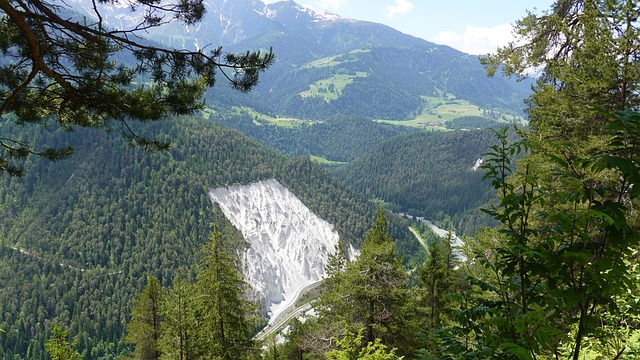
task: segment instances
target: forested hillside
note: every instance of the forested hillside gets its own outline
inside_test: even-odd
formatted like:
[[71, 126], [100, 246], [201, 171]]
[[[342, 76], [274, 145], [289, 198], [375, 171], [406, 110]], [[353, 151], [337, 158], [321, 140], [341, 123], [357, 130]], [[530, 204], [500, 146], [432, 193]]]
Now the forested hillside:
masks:
[[[337, 114], [357, 115], [375, 119], [410, 119], [419, 114], [424, 104], [423, 96], [436, 96], [443, 90], [486, 109], [496, 109], [513, 114], [522, 114], [523, 100], [529, 93], [529, 82], [517, 83], [512, 80], [498, 77], [490, 79], [486, 77], [477, 57], [463, 54], [453, 49], [428, 43], [416, 44], [407, 39], [394, 46], [384, 46], [356, 48], [352, 51], [339, 53], [329, 57], [310, 61], [302, 66], [267, 75], [264, 84], [257, 89], [265, 99], [275, 104], [274, 109], [279, 113], [303, 118], [320, 119]], [[284, 53], [288, 53], [288, 48], [283, 48]], [[403, 59], [401, 66], [397, 59]]]
[[[375, 207], [334, 181], [326, 171], [306, 158], [288, 159], [235, 131], [197, 120], [177, 118], [163, 124], [143, 127], [140, 132], [171, 140], [173, 145], [168, 152], [150, 153], [129, 146], [120, 138], [83, 130], [69, 136], [61, 131], [46, 132], [35, 131], [30, 135], [52, 145], [75, 145], [78, 155], [57, 164], [34, 158], [25, 164], [25, 177], [3, 177], [0, 192], [2, 207], [2, 244], [0, 259], [2, 290], [0, 294], [0, 330], [0, 357], [13, 358], [14, 354], [44, 360], [43, 345], [54, 323], [71, 327], [71, 335], [79, 339], [78, 347], [86, 358], [99, 358], [104, 354], [117, 354], [120, 350], [124, 324], [128, 321], [133, 295], [143, 287], [148, 275], [155, 275], [166, 287], [181, 269], [189, 272], [197, 262], [201, 245], [207, 241], [213, 224], [218, 223], [226, 241], [244, 247], [242, 238], [212, 205], [206, 193], [212, 187], [276, 178], [317, 214], [335, 225], [344, 243], [358, 243], [373, 220]], [[395, 232], [404, 254], [415, 253], [418, 246], [406, 229], [395, 224]]]
[[[496, 360], [568, 359], [569, 360], [640, 359], [640, 6], [632, 0], [557, 0], [547, 12], [531, 13], [514, 25], [521, 39], [481, 59], [490, 75], [527, 76], [535, 68], [540, 74], [526, 103], [530, 126], [514, 136], [508, 128], [481, 131], [472, 128], [495, 125], [478, 116], [486, 112], [493, 120], [515, 121], [488, 107], [519, 103], [522, 88], [501, 77], [485, 82], [477, 61], [447, 48], [407, 37], [383, 26], [352, 22], [303, 9], [291, 0], [268, 5], [254, 0], [212, 0], [206, 3], [213, 16], [204, 19], [205, 2], [184, 1], [167, 10], [182, 22], [171, 24], [194, 34], [192, 37], [170, 35], [165, 40], [184, 44], [196, 40], [208, 44], [222, 38], [234, 40], [234, 47], [295, 46], [302, 50], [274, 64], [271, 52], [224, 55], [145, 47], [132, 40], [137, 32], [163, 34], [157, 2], [137, 0], [132, 9], [94, 0], [87, 12], [99, 15], [95, 23], [74, 21], [60, 14], [72, 6], [62, 2], [59, 8], [43, 1], [0, 0], [0, 357], [13, 360], [220, 359], [396, 360], [473, 359]], [[285, 331], [261, 342], [254, 338], [258, 323], [245, 296], [236, 253], [248, 245], [206, 195], [209, 188], [275, 178], [320, 217], [334, 224], [342, 240], [328, 259], [326, 280], [304, 296]], [[330, 167], [341, 181], [307, 157], [289, 158], [244, 135], [200, 118], [167, 115], [197, 114], [205, 87], [213, 86], [217, 70], [227, 67], [233, 89], [251, 90], [260, 73], [272, 64], [277, 71], [241, 104], [263, 109], [241, 110], [237, 128], [255, 132], [264, 143], [291, 153], [316, 153], [355, 161]], [[341, 110], [361, 117], [409, 117], [420, 112], [421, 106], [468, 97], [488, 100], [483, 110], [456, 121], [452, 117], [447, 126], [454, 131], [440, 133], [410, 132], [363, 122], [361, 128], [328, 123]], [[484, 203], [484, 212], [496, 226], [465, 236], [463, 248], [454, 248], [453, 232], [438, 240], [426, 233], [427, 224], [402, 219], [373, 204], [386, 203], [392, 209], [453, 221], [457, 230], [474, 228], [485, 221], [470, 213]], [[252, 114], [274, 114], [280, 112], [322, 118], [294, 119], [306, 131], [318, 131], [307, 141], [296, 129], [263, 132], [263, 119]], [[119, 15], [141, 10], [121, 33], [103, 27], [114, 12]], [[138, 53], [132, 70], [114, 62], [113, 52], [122, 47]], [[333, 152], [338, 135], [365, 137], [354, 142], [353, 147]], [[233, 111], [238, 94], [227, 97], [223, 90], [216, 102]], [[358, 245], [360, 253], [355, 259], [347, 259], [347, 246]], [[283, 140], [290, 135], [301, 149], [287, 148]], [[199, 36], [210, 33], [221, 36], [213, 41]], [[69, 0], [68, 4], [89, 4], [87, 0]], [[207, 113], [223, 116], [214, 106]]]
[[410, 128], [377, 123], [362, 117], [354, 116], [343, 116], [335, 115], [323, 122], [295, 124], [289, 127], [275, 125], [265, 121], [260, 121], [248, 114], [240, 112], [240, 115], [226, 114], [222, 116], [211, 116], [210, 120], [222, 125], [237, 129], [243, 133], [288, 156], [303, 156], [314, 155], [336, 162], [349, 162], [368, 152], [381, 142], [392, 137], [418, 131]]
[[[438, 220], [454, 218], [453, 228], [459, 231], [471, 233], [481, 225], [487, 225], [487, 220], [478, 209], [496, 194], [490, 189], [490, 183], [481, 181], [486, 171], [475, 167], [494, 140], [491, 132], [486, 130], [475, 131], [433, 132], [423, 132], [395, 137], [380, 144], [371, 151], [351, 163], [332, 169], [336, 176], [364, 195], [381, 199], [391, 204], [395, 210]], [[460, 218], [465, 211], [467, 216]]]

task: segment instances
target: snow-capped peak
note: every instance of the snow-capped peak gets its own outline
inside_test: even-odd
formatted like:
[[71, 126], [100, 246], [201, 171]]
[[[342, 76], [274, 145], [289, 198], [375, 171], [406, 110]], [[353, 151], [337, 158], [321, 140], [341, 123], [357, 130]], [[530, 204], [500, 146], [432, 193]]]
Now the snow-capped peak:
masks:
[[299, 6], [300, 11], [306, 12], [308, 15], [316, 19], [316, 20], [331, 21], [336, 21], [351, 20], [343, 18], [336, 14], [327, 11], [323, 11], [319, 12], [309, 7], [307, 7]]
[[343, 18], [336, 14], [323, 10], [324, 11], [319, 11], [307, 5], [302, 5], [290, 0], [275, 2], [262, 0], [264, 8], [259, 10], [255, 9], [256, 12], [268, 18], [275, 18], [281, 10], [287, 8], [295, 10], [296, 12], [304, 14], [311, 18], [313, 22], [328, 22], [349, 21], [353, 20]]

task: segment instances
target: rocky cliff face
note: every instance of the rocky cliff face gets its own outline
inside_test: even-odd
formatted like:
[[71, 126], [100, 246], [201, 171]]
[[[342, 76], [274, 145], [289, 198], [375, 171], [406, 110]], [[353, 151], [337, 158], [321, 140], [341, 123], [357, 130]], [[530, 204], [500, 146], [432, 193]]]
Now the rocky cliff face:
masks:
[[339, 238], [332, 225], [318, 217], [290, 192], [276, 180], [268, 180], [248, 185], [223, 187], [214, 189], [209, 192], [212, 201], [218, 203], [225, 215], [235, 227], [239, 229], [250, 246], [242, 255], [244, 275], [265, 306], [271, 319], [275, 319], [279, 314], [295, 301], [300, 292], [306, 287], [321, 280], [325, 275], [325, 268], [329, 255], [335, 251]]

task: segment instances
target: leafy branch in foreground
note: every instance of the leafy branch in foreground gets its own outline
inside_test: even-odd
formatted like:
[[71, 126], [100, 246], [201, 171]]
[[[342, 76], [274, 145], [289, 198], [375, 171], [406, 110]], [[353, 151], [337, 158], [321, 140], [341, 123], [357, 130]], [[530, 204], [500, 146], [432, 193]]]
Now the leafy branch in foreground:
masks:
[[[599, 113], [610, 120], [604, 130], [611, 140], [601, 152], [590, 156], [567, 158], [551, 155], [547, 156], [548, 166], [541, 167], [531, 163], [531, 157], [525, 157], [517, 171], [512, 168], [509, 156], [518, 152], [521, 143], [506, 144], [506, 132], [496, 132], [500, 145], [493, 147], [484, 166], [488, 171], [487, 176], [502, 195], [499, 204], [486, 211], [502, 223], [493, 249], [481, 249], [475, 260], [485, 269], [486, 276], [472, 279], [472, 283], [485, 291], [474, 300], [474, 305], [459, 313], [459, 325], [448, 329], [443, 338], [446, 347], [454, 351], [485, 358], [513, 359], [560, 358], [579, 359], [587, 347], [599, 347], [599, 353], [606, 358], [620, 358], [629, 345], [618, 341], [620, 333], [628, 334], [637, 330], [637, 310], [631, 305], [639, 300], [637, 267], [630, 266], [637, 260], [640, 235], [638, 230], [636, 204], [640, 192], [637, 187], [640, 176], [640, 114], [632, 111], [609, 112], [603, 110]], [[502, 175], [513, 172], [507, 179]]]
[[[0, 0], [0, 123], [14, 122], [19, 125], [38, 124], [46, 127], [55, 124], [68, 132], [77, 127], [92, 127], [110, 131], [117, 127], [131, 143], [151, 150], [166, 149], [169, 143], [137, 135], [130, 125], [131, 121], [147, 122], [160, 120], [169, 114], [179, 115], [192, 113], [202, 107], [201, 96], [205, 89], [214, 85], [217, 73], [221, 72], [235, 90], [248, 91], [258, 82], [260, 72], [268, 68], [274, 58], [273, 52], [247, 52], [243, 54], [223, 53], [220, 47], [207, 52], [203, 49], [195, 51], [162, 48], [150, 45], [139, 36], [146, 30], [176, 20], [189, 25], [200, 21], [205, 13], [203, 0], [177, 0], [170, 2], [148, 1], [138, 0], [130, 4], [132, 12], [142, 15], [139, 22], [126, 29], [111, 29], [106, 27], [100, 8], [106, 5], [117, 5], [120, 1], [92, 0], [94, 19], [85, 18], [71, 12], [67, 6], [39, 0]], [[45, 147], [42, 151], [34, 149], [31, 140], [17, 139], [12, 136], [0, 136], [0, 171], [20, 175], [23, 170], [20, 162], [31, 155], [40, 155], [53, 161], [71, 156], [72, 148]], [[135, 65], [126, 65], [113, 60], [116, 55], [135, 56]]]

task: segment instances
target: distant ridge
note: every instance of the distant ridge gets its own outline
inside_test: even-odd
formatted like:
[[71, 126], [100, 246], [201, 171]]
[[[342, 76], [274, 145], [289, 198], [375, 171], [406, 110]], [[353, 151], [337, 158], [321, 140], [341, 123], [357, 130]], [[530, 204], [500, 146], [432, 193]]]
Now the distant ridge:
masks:
[[[484, 109], [499, 109], [504, 112], [523, 115], [523, 99], [530, 94], [530, 84], [500, 77], [488, 78], [477, 57], [468, 55], [446, 46], [435, 44], [400, 32], [382, 24], [343, 18], [334, 14], [317, 12], [304, 7], [293, 1], [283, 1], [266, 5], [260, 0], [212, 0], [206, 2], [207, 12], [201, 22], [192, 26], [184, 26], [176, 22], [139, 34], [168, 47], [199, 49], [212, 49], [220, 45], [227, 51], [241, 51], [272, 48], [277, 58], [275, 65], [262, 76], [261, 83], [251, 96], [240, 95], [225, 88], [214, 88], [208, 96], [210, 103], [227, 106], [254, 106], [259, 101], [262, 112], [309, 119], [324, 119], [337, 115], [359, 115], [374, 119], [402, 120], [416, 116], [425, 105], [424, 97], [451, 94], [457, 98], [467, 100]], [[118, 27], [133, 24], [138, 18], [126, 8], [103, 4], [104, 18], [108, 24]], [[91, 2], [87, 0], [67, 0], [69, 4], [91, 16]], [[303, 93], [318, 86], [329, 93], [329, 97], [307, 97]]]

